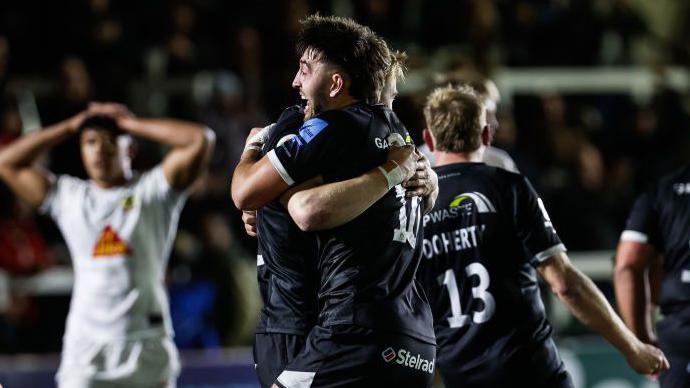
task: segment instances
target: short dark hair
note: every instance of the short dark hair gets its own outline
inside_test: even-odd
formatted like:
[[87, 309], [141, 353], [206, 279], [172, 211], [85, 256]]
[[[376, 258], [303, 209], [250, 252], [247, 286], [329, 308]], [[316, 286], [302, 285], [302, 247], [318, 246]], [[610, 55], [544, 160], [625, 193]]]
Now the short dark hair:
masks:
[[84, 131], [88, 129], [96, 129], [105, 130], [111, 132], [115, 136], [126, 134], [119, 126], [115, 120], [110, 117], [106, 116], [98, 115], [88, 117], [82, 122], [78, 129], [78, 133], [82, 133]]
[[321, 16], [317, 14], [311, 15], [300, 21], [302, 28], [299, 34], [296, 47], [299, 57], [310, 47], [315, 49], [321, 54], [324, 61], [339, 68], [349, 76], [350, 80], [349, 92], [353, 97], [369, 103], [376, 103], [385, 84], [391, 62], [391, 55], [386, 42], [367, 27], [357, 23], [352, 19], [335, 16]]
[[481, 118], [485, 111], [483, 104], [479, 99], [476, 93], [470, 88], [456, 88], [450, 85], [436, 89], [428, 96], [424, 109], [424, 114], [428, 130], [432, 133], [436, 142], [436, 147], [441, 151], [460, 153], [473, 152], [481, 146], [481, 136], [483, 125]]

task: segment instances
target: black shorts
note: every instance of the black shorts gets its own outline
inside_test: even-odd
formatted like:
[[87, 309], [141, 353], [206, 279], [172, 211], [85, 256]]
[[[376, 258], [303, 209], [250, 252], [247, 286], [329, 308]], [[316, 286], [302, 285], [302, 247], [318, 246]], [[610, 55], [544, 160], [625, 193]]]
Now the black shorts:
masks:
[[301, 335], [278, 333], [256, 333], [253, 351], [254, 360], [257, 376], [262, 387], [270, 388], [278, 376], [293, 359], [297, 356], [304, 346], [306, 336]]
[[682, 357], [666, 353], [666, 356], [670, 364], [670, 369], [659, 376], [660, 388], [690, 388], [690, 358]]
[[480, 359], [470, 361], [444, 357], [444, 349], [439, 349], [438, 360], [439, 370], [446, 388], [464, 387], [523, 387], [546, 388], [573, 388], [573, 383], [565, 368], [552, 339], [548, 337], [545, 341], [531, 343], [504, 349], [498, 354], [486, 354]]
[[275, 384], [283, 388], [330, 387], [397, 387], [422, 388], [429, 387], [433, 379], [435, 367], [435, 345], [402, 334], [388, 333], [380, 333], [373, 330], [359, 327], [349, 327], [345, 328], [335, 327], [327, 328], [315, 326], [310, 333], [303, 350], [278, 378]]

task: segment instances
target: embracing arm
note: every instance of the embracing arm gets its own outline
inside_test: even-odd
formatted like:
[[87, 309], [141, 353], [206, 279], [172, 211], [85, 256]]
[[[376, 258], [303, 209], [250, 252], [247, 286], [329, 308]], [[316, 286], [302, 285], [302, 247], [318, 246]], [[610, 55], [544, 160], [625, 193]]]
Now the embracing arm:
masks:
[[614, 275], [614, 282], [617, 302], [622, 318], [626, 324], [640, 340], [646, 343], [655, 343], [656, 339], [652, 326], [652, 312], [653, 308], [652, 293], [648, 276], [655, 259], [658, 255], [653, 246], [643, 242], [621, 240], [617, 248]]
[[288, 210], [295, 223], [304, 231], [310, 231], [330, 229], [345, 224], [358, 216], [386, 194], [393, 186], [406, 180], [415, 172], [416, 160], [412, 146], [391, 147], [389, 151], [389, 160], [382, 165], [371, 170], [360, 176], [344, 181], [318, 186], [322, 183], [319, 178], [313, 179], [288, 191], [281, 197], [281, 201]]
[[279, 196], [289, 188], [288, 184], [281, 177], [266, 156], [259, 158], [259, 151], [252, 149], [245, 149], [237, 166], [234, 171], [231, 186], [231, 193], [233, 201], [238, 209], [245, 210], [255, 210], [260, 208]]
[[45, 151], [56, 145], [75, 133], [86, 115], [83, 111], [74, 117], [46, 128], [40, 131], [24, 136], [0, 151], [0, 176], [17, 196], [24, 202], [33, 208], [38, 208], [43, 202], [51, 187], [53, 180], [52, 175], [47, 171], [34, 164], [38, 157]]
[[631, 367], [639, 373], [652, 374], [668, 369], [668, 362], [662, 352], [653, 346], [640, 342], [616, 314], [608, 302], [592, 281], [573, 266], [565, 253], [561, 252], [545, 260], [537, 269], [545, 281], [549, 284], [553, 291], [572, 313], [583, 323], [600, 334], [619, 350], [625, 357]]

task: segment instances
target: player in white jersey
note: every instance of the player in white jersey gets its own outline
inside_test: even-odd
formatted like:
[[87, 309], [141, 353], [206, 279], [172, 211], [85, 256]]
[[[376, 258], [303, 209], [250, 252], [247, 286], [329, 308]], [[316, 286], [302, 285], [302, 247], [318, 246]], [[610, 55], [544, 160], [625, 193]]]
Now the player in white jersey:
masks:
[[[75, 280], [63, 344], [62, 359], [56, 378], [59, 387], [95, 387], [106, 386], [155, 387], [174, 386], [180, 368], [174, 343], [167, 298], [163, 281], [165, 269], [176, 231], [179, 216], [187, 195], [185, 191], [205, 168], [213, 145], [211, 132], [196, 124], [168, 119], [143, 119], [134, 117], [125, 106], [112, 103], [92, 103], [88, 110], [69, 119], [19, 139], [0, 152], [0, 176], [21, 200], [54, 218], [67, 244], [73, 261]], [[39, 155], [69, 137], [79, 135], [82, 160], [90, 181], [63, 175], [57, 177], [33, 164]], [[140, 175], [131, 173], [130, 162], [134, 149], [131, 134], [172, 146], [160, 165]]]

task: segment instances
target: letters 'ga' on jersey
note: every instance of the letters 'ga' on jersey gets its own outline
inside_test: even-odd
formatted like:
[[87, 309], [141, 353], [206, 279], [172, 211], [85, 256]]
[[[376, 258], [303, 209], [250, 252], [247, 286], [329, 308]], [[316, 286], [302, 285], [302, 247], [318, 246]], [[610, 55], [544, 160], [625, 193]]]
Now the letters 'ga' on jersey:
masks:
[[165, 177], [161, 164], [131, 181], [124, 186], [108, 189], [101, 189], [92, 182], [61, 174], [39, 210], [52, 217], [62, 233], [72, 258], [75, 279], [64, 339], [85, 338], [95, 341], [141, 337], [163, 333], [172, 335], [168, 301], [164, 284], [165, 269], [175, 235], [180, 213], [187, 195], [172, 188]]
[[482, 363], [511, 363], [507, 359], [521, 347], [533, 346], [548, 339], [551, 332], [540, 296], [535, 267], [550, 256], [565, 250], [551, 223], [541, 200], [527, 180], [520, 175], [480, 163], [459, 163], [435, 167], [439, 180], [439, 194], [433, 210], [424, 216], [423, 258], [417, 275], [426, 289], [433, 310], [435, 331], [437, 337], [439, 368], [446, 364], [460, 372]]
[[[320, 309], [319, 324], [323, 326], [356, 325], [389, 332], [403, 333], [428, 342], [434, 341], [431, 313], [425, 296], [414, 276], [420, 259], [421, 247], [421, 207], [419, 198], [406, 199], [404, 189], [399, 184], [358, 217], [346, 224], [334, 229], [318, 233], [319, 253], [318, 269], [320, 277], [319, 304]], [[339, 110], [327, 111], [305, 122], [296, 138], [268, 153], [270, 160], [286, 182], [291, 185], [319, 175], [327, 182], [340, 181], [356, 177], [380, 165], [387, 160], [388, 137], [393, 133], [410, 143], [409, 135], [389, 108], [358, 103]]]
[[661, 285], [660, 302], [661, 311], [665, 318], [657, 325], [660, 343], [665, 350], [690, 357], [690, 165], [663, 177], [649, 190], [638, 197], [628, 218], [625, 229], [621, 236], [622, 240], [633, 241], [651, 244], [663, 257], [664, 278]]
[[[259, 333], [282, 333], [304, 335], [316, 324], [316, 304], [318, 288], [318, 275], [316, 271], [316, 236], [312, 233], [303, 232], [296, 225], [283, 205], [276, 199], [257, 211], [256, 223], [258, 242], [257, 273], [259, 286], [264, 303], [257, 329]], [[268, 139], [264, 145], [262, 153], [267, 152], [296, 134], [303, 122], [303, 107], [293, 105], [285, 110], [270, 130]]]

